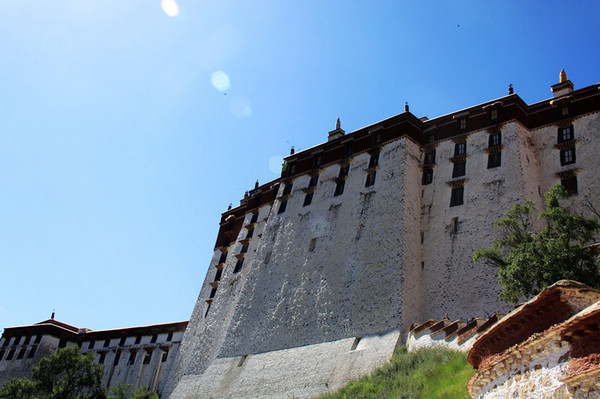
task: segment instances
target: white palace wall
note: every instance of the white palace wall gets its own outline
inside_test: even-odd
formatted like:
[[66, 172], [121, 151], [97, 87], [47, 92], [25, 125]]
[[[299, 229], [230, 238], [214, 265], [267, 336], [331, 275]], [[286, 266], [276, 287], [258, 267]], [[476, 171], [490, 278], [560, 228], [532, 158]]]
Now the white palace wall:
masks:
[[[577, 176], [579, 193], [564, 202], [581, 210], [586, 198], [598, 198], [598, 162], [594, 159], [600, 128], [597, 84], [572, 93], [573, 110], [595, 110], [557, 117], [557, 105], [548, 100], [529, 106], [514, 94], [432, 120], [418, 119], [408, 112], [345, 136], [339, 125], [330, 135], [330, 141], [286, 158], [287, 168], [304, 164], [299, 172], [283, 173], [281, 178], [250, 191], [239, 207], [224, 212], [215, 252], [181, 347], [179, 358], [167, 390], [173, 398], [210, 397], [265, 397], [253, 380], [251, 370], [278, 368], [281, 373], [296, 369], [297, 378], [266, 379], [296, 397], [308, 397], [316, 392], [306, 380], [322, 381], [321, 375], [335, 373], [336, 366], [317, 354], [322, 350], [330, 359], [346, 359], [346, 343], [367, 336], [384, 336], [392, 332], [406, 332], [411, 324], [442, 318], [447, 312], [452, 319], [484, 318], [511, 308], [498, 299], [497, 268], [471, 260], [476, 249], [489, 246], [498, 233], [493, 222], [516, 204], [530, 199], [542, 211], [544, 191], [566, 176]], [[557, 133], [559, 128], [573, 124], [577, 162], [561, 167]], [[275, 188], [278, 195], [254, 208], [245, 205]], [[347, 164], [349, 168], [342, 195], [333, 195], [341, 180], [340, 169]], [[452, 189], [463, 187], [463, 202], [450, 207]], [[454, 163], [466, 158], [466, 174], [453, 178]], [[353, 140], [359, 149], [344, 159], [342, 148]], [[500, 166], [490, 167], [487, 161], [495, 150], [501, 153]], [[380, 359], [374, 347], [365, 346], [362, 357]], [[321, 154], [328, 161], [310, 169], [307, 162]], [[456, 157], [456, 143], [466, 143], [466, 157]], [[324, 364], [310, 367], [302, 360], [307, 354]], [[430, 184], [422, 182], [423, 173], [432, 167], [434, 176]], [[502, 146], [493, 146], [489, 137], [500, 133]], [[424, 156], [435, 149], [435, 162], [430, 166]], [[384, 352], [391, 355], [397, 341], [389, 340]], [[377, 173], [372, 186], [365, 185], [368, 173]], [[491, 110], [497, 110], [501, 118], [488, 120]], [[236, 364], [243, 358], [248, 370], [239, 370]], [[306, 195], [314, 190], [311, 204], [304, 205]], [[469, 120], [468, 128], [458, 127], [462, 117]], [[318, 174], [316, 188], [309, 187], [311, 178]], [[227, 232], [224, 226], [235, 221], [237, 227]], [[232, 243], [224, 243], [224, 234], [231, 234]], [[368, 164], [379, 153], [377, 167]]]

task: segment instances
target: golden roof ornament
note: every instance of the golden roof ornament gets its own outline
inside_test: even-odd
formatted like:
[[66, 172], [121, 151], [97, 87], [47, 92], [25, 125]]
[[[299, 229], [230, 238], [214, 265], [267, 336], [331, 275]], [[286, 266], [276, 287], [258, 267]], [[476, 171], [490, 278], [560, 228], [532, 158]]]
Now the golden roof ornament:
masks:
[[559, 75], [559, 82], [562, 83], [566, 82], [567, 80], [567, 76], [565, 71], [563, 67]]

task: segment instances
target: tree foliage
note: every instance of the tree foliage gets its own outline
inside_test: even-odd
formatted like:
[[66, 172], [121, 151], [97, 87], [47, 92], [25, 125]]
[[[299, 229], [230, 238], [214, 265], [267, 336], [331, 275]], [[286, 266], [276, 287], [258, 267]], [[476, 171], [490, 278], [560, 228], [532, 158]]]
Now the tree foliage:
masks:
[[[499, 283], [503, 289], [500, 295], [501, 299], [515, 303], [521, 298], [537, 294], [544, 288], [561, 279], [575, 280], [600, 289], [600, 271], [598, 266], [600, 258], [589, 246], [600, 229], [600, 224], [596, 218], [588, 218], [581, 214], [572, 212], [561, 206], [559, 200], [568, 196], [563, 187], [558, 184], [551, 187], [545, 195], [546, 210], [536, 218], [536, 208], [531, 201], [516, 205], [494, 224], [501, 232], [500, 238], [493, 240], [491, 248], [478, 249], [474, 254], [474, 261], [486, 260], [499, 267], [498, 275]], [[533, 228], [537, 220], [543, 224], [543, 228], [536, 233]]]
[[147, 387], [141, 387], [134, 391], [130, 386], [122, 384], [111, 390], [108, 396], [102, 381], [104, 369], [103, 365], [94, 363], [94, 357], [92, 353], [81, 354], [77, 347], [66, 347], [59, 350], [50, 357], [41, 359], [38, 365], [32, 368], [32, 379], [22, 378], [16, 378], [9, 381], [0, 388], [0, 399], [139, 399], [159, 399], [156, 394], [148, 391]]

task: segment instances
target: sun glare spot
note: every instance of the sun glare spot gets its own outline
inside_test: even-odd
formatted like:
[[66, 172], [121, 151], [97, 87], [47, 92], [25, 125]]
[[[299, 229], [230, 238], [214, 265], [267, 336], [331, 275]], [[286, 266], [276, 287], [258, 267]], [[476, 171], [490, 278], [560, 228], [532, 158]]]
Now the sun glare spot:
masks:
[[280, 174], [281, 172], [283, 162], [283, 158], [280, 154], [275, 156], [271, 157], [268, 162], [268, 166], [271, 171], [276, 174]]
[[222, 91], [228, 90], [230, 87], [230, 80], [227, 74], [220, 70], [219, 71], [213, 72], [211, 76], [211, 81], [213, 85], [217, 90]]
[[177, 16], [179, 13], [179, 8], [175, 0], [162, 0], [161, 5], [161, 6], [163, 10], [168, 16], [173, 17]]
[[233, 99], [230, 104], [230, 110], [233, 115], [240, 118], [248, 117], [252, 115], [252, 110], [251, 106], [249, 102], [246, 98], [242, 96], [238, 96]]

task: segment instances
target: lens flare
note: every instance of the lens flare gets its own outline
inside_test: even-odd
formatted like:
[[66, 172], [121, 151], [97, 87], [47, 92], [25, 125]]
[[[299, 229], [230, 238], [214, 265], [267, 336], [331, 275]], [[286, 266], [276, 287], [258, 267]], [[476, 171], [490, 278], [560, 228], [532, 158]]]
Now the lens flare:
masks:
[[220, 70], [213, 73], [212, 73], [211, 77], [211, 81], [213, 85], [217, 90], [222, 91], [228, 90], [230, 87], [230, 79], [226, 73]]
[[245, 97], [241, 96], [236, 96], [238, 97], [233, 98], [230, 104], [230, 110], [233, 115], [240, 118], [248, 117], [252, 115], [252, 108], [250, 103]]
[[276, 156], [271, 157], [268, 162], [268, 166], [271, 171], [276, 174], [280, 174], [281, 172], [283, 161], [283, 156], [279, 155], [274, 155]]
[[173, 17], [177, 16], [179, 13], [179, 8], [175, 0], [162, 0], [161, 5], [161, 6], [163, 10], [168, 16]]

